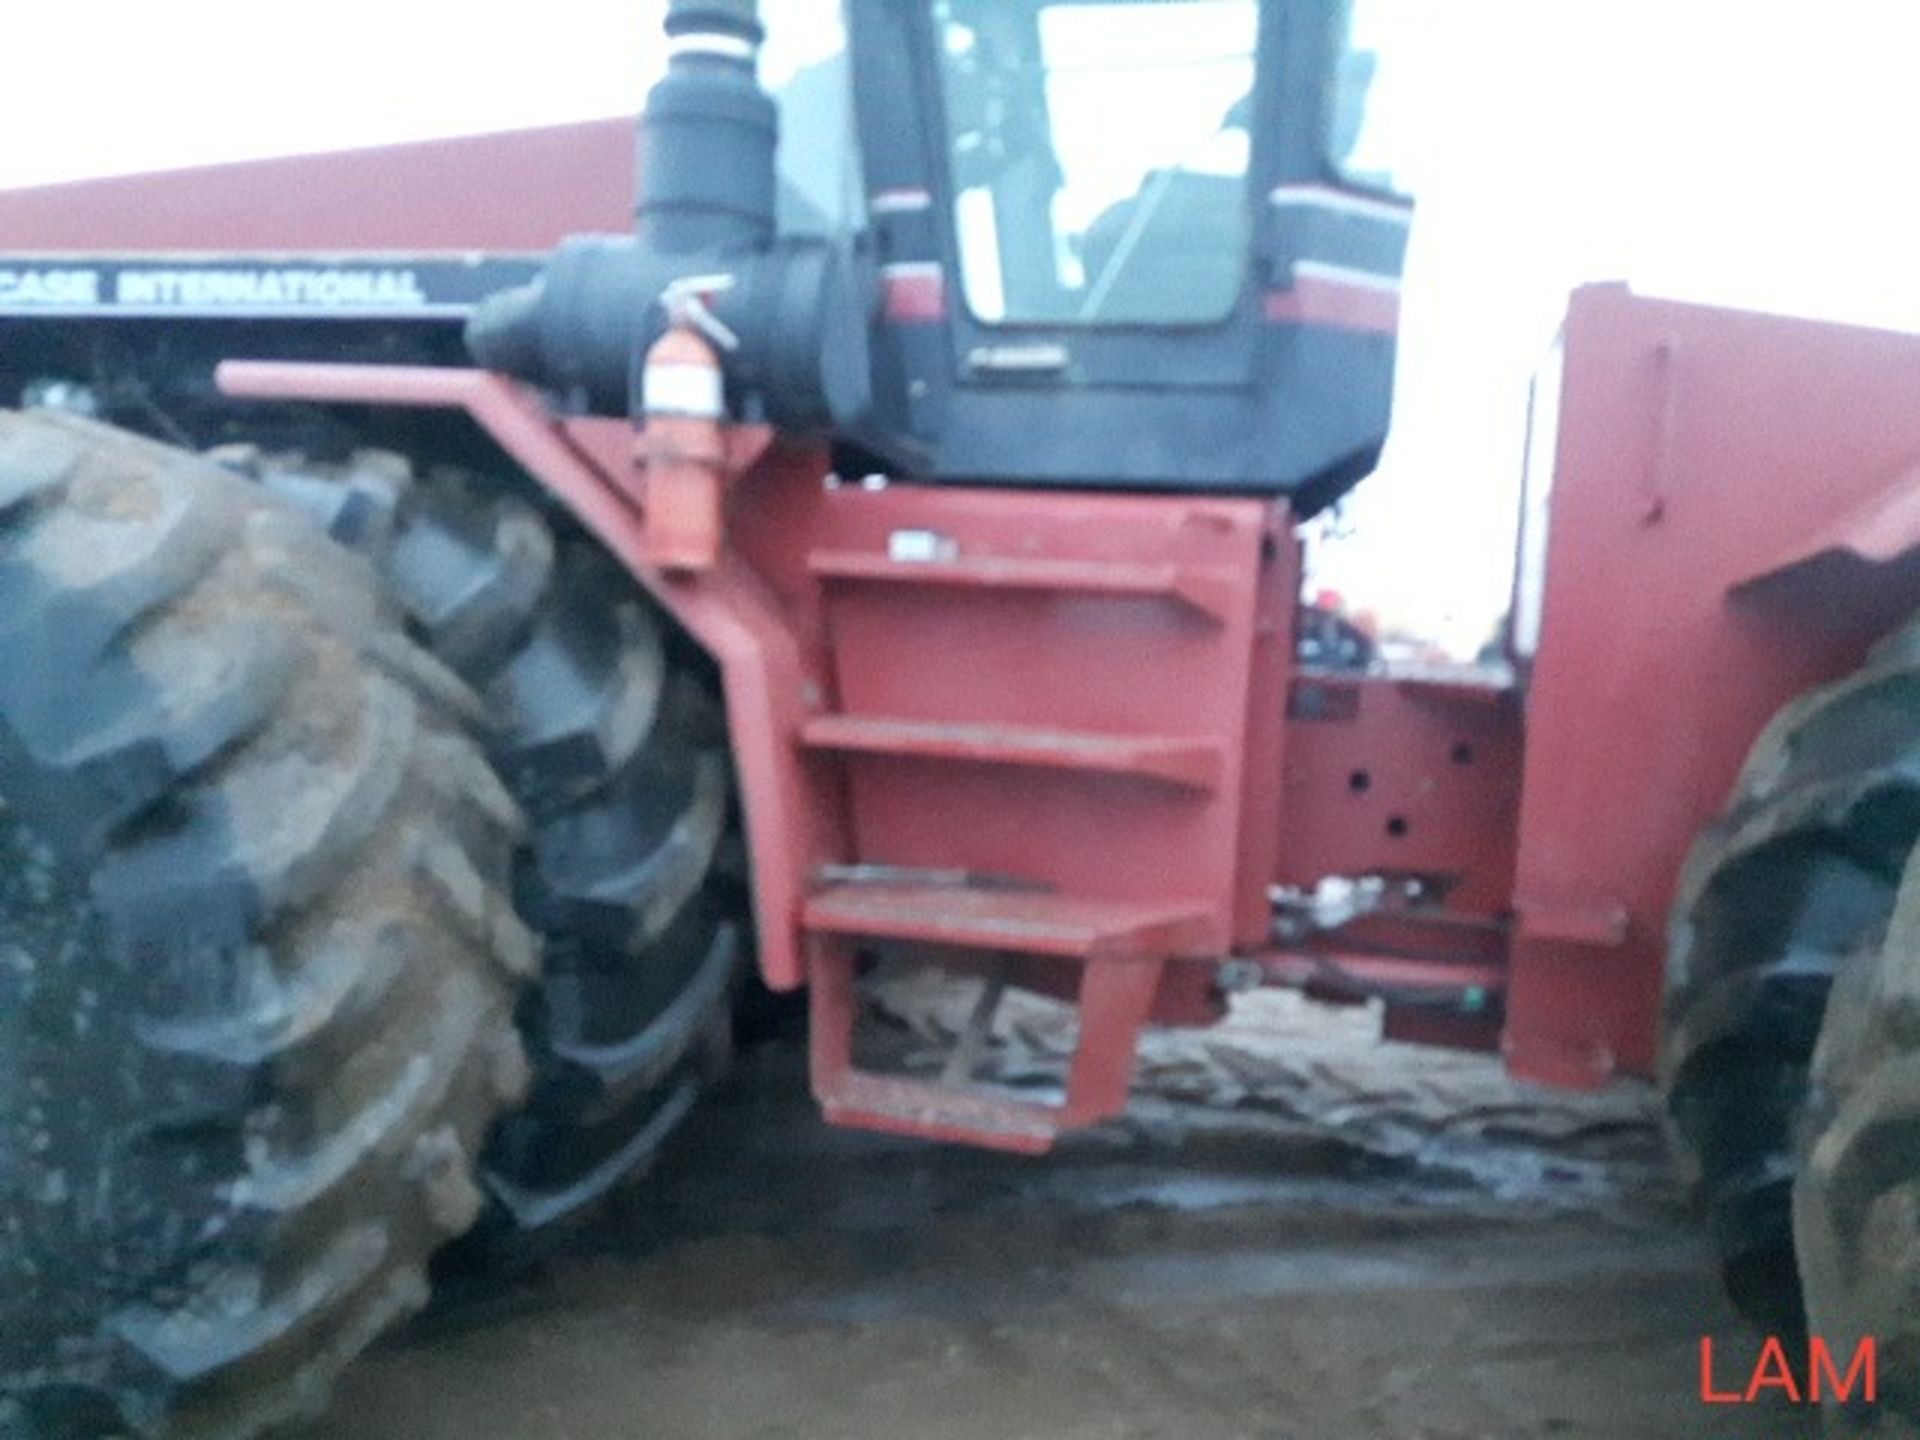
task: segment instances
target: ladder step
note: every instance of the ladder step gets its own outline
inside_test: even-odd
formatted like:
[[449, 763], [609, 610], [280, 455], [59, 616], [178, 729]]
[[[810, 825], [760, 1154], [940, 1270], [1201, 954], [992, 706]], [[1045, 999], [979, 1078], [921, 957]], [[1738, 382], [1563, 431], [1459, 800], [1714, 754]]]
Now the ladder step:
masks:
[[812, 896], [804, 910], [805, 927], [818, 934], [916, 942], [953, 948], [1055, 956], [1081, 960], [1158, 960], [1170, 957], [1203, 957], [1219, 949], [1218, 927], [1209, 911], [1192, 905], [1088, 900], [1020, 890], [865, 883], [833, 885]]
[[811, 719], [802, 729], [802, 743], [809, 748], [834, 752], [987, 763], [1141, 777], [1192, 790], [1211, 791], [1219, 787], [1224, 771], [1224, 754], [1218, 741], [1180, 737], [1109, 734], [993, 724], [956, 724], [874, 716], [842, 715]]
[[966, 556], [920, 561], [894, 559], [885, 554], [855, 551], [813, 551], [807, 557], [810, 573], [823, 579], [1111, 596], [1119, 598], [1159, 598], [1175, 603], [1217, 622], [1226, 621], [1237, 593], [1245, 588], [1244, 580], [1225, 570], [1175, 564], [1027, 559], [996, 556]]
[[990, 1092], [849, 1070], [816, 1095], [830, 1124], [972, 1145], [1024, 1154], [1044, 1154], [1051, 1148], [1064, 1125], [1058, 1108], [1002, 1096]]

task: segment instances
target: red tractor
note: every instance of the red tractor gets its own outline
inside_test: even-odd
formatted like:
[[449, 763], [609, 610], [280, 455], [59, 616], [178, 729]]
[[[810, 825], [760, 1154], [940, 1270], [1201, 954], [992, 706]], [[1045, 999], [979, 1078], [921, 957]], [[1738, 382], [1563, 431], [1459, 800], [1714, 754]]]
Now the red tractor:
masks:
[[[1367, 137], [1376, 58], [1344, 4], [1240, 0], [848, 0], [843, 50], [767, 95], [752, 0], [672, 0], [634, 188], [624, 126], [596, 125], [49, 188], [1, 198], [0, 477], [0, 1114], [0, 1432], [251, 1436], [313, 1411], [341, 1366], [424, 1297], [438, 1247], [528, 1245], [644, 1166], [724, 1058], [742, 981], [809, 995], [812, 1089], [832, 1122], [1032, 1153], [1123, 1110], [1141, 1026], [1209, 1023], [1235, 986], [1267, 982], [1384, 1006], [1391, 1037], [1499, 1049], [1516, 1074], [1572, 1087], [1654, 1075], [1734, 1297], [1768, 1329], [1877, 1339], [1884, 1429], [1912, 1424], [1920, 1383], [1920, 1073], [1911, 994], [1920, 983], [1920, 640], [1907, 620], [1920, 596], [1920, 340], [1582, 290], [1536, 395], [1522, 552], [1503, 664], [1406, 671], [1300, 608], [1300, 525], [1371, 471], [1386, 431], [1408, 206]], [[891, 1070], [861, 1034], [862, 966], [894, 951], [982, 979], [980, 1007], [939, 1075]], [[980, 1082], [979, 1043], [1007, 985], [1075, 1001], [1079, 1049], [1051, 1095]], [[1138, 87], [1163, 135], [1115, 160], [1115, 84]]]

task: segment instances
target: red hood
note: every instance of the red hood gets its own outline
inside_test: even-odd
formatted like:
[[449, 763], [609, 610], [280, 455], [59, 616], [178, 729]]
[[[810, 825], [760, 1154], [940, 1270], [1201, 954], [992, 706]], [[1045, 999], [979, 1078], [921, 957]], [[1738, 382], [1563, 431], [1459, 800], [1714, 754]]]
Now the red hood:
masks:
[[234, 163], [0, 192], [0, 252], [201, 250], [227, 252], [421, 250], [547, 250], [571, 232], [622, 232], [631, 226], [635, 161], [634, 121], [623, 118], [316, 155]]

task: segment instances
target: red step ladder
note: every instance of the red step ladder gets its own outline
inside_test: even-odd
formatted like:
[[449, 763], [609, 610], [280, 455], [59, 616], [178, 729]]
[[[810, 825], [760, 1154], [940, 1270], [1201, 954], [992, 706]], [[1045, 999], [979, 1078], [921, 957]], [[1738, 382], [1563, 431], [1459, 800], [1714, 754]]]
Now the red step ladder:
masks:
[[[833, 1122], [1029, 1153], [1045, 1152], [1061, 1132], [1112, 1117], [1125, 1108], [1140, 1027], [1202, 990], [1210, 973], [1175, 975], [1179, 962], [1220, 960], [1240, 941], [1261, 939], [1275, 817], [1248, 814], [1250, 753], [1277, 770], [1279, 709], [1291, 636], [1294, 552], [1272, 507], [1249, 501], [1020, 494], [893, 487], [839, 492], [830, 506], [830, 537], [807, 557], [820, 602], [837, 705], [801, 728], [803, 763], [829, 770], [844, 797], [853, 853], [826, 873], [801, 914], [810, 970], [812, 1088]], [[875, 1073], [855, 1066], [860, 957], [898, 946], [993, 977], [947, 1068], [937, 1079]], [[1079, 1037], [1060, 1103], [1045, 1103], [973, 1082], [973, 1063], [1003, 985], [1076, 970]]]

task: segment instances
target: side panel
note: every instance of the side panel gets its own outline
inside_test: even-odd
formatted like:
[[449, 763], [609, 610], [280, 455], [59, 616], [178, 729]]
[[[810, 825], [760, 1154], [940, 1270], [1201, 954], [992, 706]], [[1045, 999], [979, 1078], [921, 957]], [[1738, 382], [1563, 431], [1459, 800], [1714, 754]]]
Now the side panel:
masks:
[[[1920, 533], [1844, 524], [1848, 515], [1898, 516], [1920, 442], [1920, 337], [1651, 301], [1613, 285], [1578, 292], [1567, 321], [1540, 644], [1531, 677], [1515, 898], [1517, 913], [1506, 1045], [1511, 1068], [1530, 1078], [1593, 1085], [1617, 1072], [1648, 1073], [1654, 1065], [1668, 907], [1689, 843], [1722, 804], [1747, 749], [1768, 718], [1788, 697], [1857, 666], [1874, 637], [1920, 601], [1912, 554]], [[1851, 557], [1838, 571], [1809, 570], [1808, 554]]]
[[[813, 560], [832, 646], [834, 707], [845, 715], [954, 727], [987, 750], [998, 736], [1056, 737], [1050, 763], [1017, 766], [877, 753], [832, 762], [845, 773], [854, 841], [863, 862], [1007, 876], [1063, 894], [1116, 901], [1186, 903], [1210, 915], [1215, 955], [1228, 952], [1236, 912], [1251, 678], [1268, 507], [1254, 501], [1040, 494], [897, 485], [875, 493], [847, 486], [829, 494]], [[916, 578], [913, 565], [885, 566], [891, 543], [929, 535], [981, 570], [937, 585]], [[1171, 603], [1165, 593], [1103, 591], [1111, 577], [1181, 575], [1204, 603]], [[1049, 589], [1030, 586], [1016, 566], [1053, 566]], [[1099, 754], [1098, 746], [1119, 741], [1140, 747], [1136, 760]], [[1295, 583], [1290, 554], [1273, 562], [1283, 586]]]
[[1452, 917], [1498, 922], [1508, 911], [1523, 747], [1518, 699], [1509, 688], [1379, 675], [1302, 672], [1293, 680], [1288, 705], [1285, 780], [1279, 808], [1279, 860], [1274, 883], [1308, 889], [1325, 876], [1417, 875], [1429, 884], [1428, 899]]
[[635, 190], [633, 120], [621, 118], [552, 127], [76, 182], [0, 192], [0, 253], [101, 251], [300, 252], [536, 251], [552, 248], [569, 234], [629, 230]]
[[[1274, 881], [1280, 898], [1271, 919], [1274, 949], [1259, 957], [1266, 978], [1337, 1003], [1383, 1000], [1386, 1037], [1418, 1043], [1491, 1049], [1499, 1043], [1506, 988], [1506, 962], [1523, 738], [1519, 697], [1504, 677], [1476, 670], [1362, 673], [1302, 669], [1294, 675], [1287, 700], [1283, 787], [1278, 795]], [[1331, 876], [1386, 887], [1369, 898], [1364, 891], [1320, 888]]]

